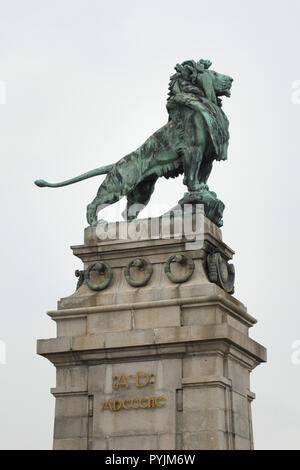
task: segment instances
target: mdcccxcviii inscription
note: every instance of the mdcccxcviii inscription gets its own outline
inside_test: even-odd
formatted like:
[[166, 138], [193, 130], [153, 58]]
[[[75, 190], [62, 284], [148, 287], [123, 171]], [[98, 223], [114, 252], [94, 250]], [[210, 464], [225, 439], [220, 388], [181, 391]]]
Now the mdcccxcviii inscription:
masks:
[[[123, 399], [117, 398], [102, 401], [101, 410], [119, 411], [122, 409], [126, 410], [135, 409], [146, 409], [161, 408], [166, 405], [166, 398], [162, 396], [147, 396], [143, 397], [127, 397]], [[113, 376], [113, 381], [112, 386], [114, 390], [125, 389], [129, 389], [130, 387], [143, 388], [155, 384], [155, 374], [142, 371], [139, 371], [134, 374], [126, 375], [122, 373], [118, 376]]]

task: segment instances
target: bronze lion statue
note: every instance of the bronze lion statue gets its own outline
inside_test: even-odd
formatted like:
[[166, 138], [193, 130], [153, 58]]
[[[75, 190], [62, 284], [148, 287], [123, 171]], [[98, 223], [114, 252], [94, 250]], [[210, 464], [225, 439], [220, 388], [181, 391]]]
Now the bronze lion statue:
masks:
[[69, 185], [97, 175], [108, 174], [98, 190], [97, 196], [87, 207], [87, 220], [90, 225], [98, 225], [97, 214], [101, 208], [116, 202], [123, 196], [127, 196], [127, 207], [123, 214], [124, 219], [130, 220], [136, 218], [139, 212], [137, 205], [143, 207], [148, 204], [158, 177], [173, 178], [181, 174], [185, 175], [183, 182], [187, 187], [188, 191], [186, 201], [196, 201], [205, 203], [214, 200], [215, 205], [206, 215], [220, 226], [222, 222], [223, 203], [215, 198], [215, 193], [209, 191], [206, 183], [211, 171], [214, 160], [226, 160], [229, 137], [228, 126], [228, 120], [222, 109], [221, 96], [230, 96], [230, 90], [233, 79], [229, 76], [210, 70], [211, 61], [202, 59], [197, 62], [191, 59], [175, 66], [176, 73], [170, 77], [167, 109], [169, 116], [168, 122], [147, 139], [143, 145], [114, 164], [100, 167], [63, 182], [52, 184], [42, 180], [36, 180], [35, 185], [42, 187], [59, 187]]

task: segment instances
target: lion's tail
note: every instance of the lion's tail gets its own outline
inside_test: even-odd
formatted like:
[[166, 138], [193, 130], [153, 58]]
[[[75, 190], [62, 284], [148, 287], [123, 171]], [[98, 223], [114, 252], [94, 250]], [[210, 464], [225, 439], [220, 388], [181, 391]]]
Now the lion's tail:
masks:
[[52, 188], [60, 187], [68, 185], [79, 182], [86, 179], [99, 175], [106, 174], [113, 168], [114, 164], [110, 164], [112, 165], [108, 165], [91, 170], [85, 173], [78, 176], [62, 182], [56, 183], [50, 183], [46, 181], [41, 179], [37, 180], [34, 182], [37, 186], [42, 187], [54, 187]]

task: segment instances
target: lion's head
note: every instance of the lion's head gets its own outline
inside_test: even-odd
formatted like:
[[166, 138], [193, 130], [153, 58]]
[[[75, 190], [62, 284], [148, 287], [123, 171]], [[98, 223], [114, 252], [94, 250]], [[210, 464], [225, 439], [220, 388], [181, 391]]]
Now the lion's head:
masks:
[[176, 73], [170, 78], [169, 89], [169, 96], [172, 96], [176, 91], [176, 81], [181, 89], [183, 86], [183, 91], [187, 91], [193, 93], [200, 94], [221, 107], [221, 100], [216, 98], [223, 96], [230, 97], [230, 90], [233, 80], [230, 76], [222, 74], [209, 69], [212, 63], [208, 60], [201, 59], [197, 62], [189, 60], [175, 66]]
[[225, 96], [230, 97], [231, 94], [230, 91], [233, 80], [230, 76], [222, 74], [219, 73], [212, 70], [208, 70], [204, 73], [209, 75], [211, 83], [211, 87], [212, 87], [214, 91], [216, 96]]

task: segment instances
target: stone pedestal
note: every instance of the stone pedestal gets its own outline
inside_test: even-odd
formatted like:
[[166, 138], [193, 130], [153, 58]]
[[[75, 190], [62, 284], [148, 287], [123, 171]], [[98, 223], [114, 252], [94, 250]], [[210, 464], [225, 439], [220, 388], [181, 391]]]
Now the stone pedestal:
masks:
[[[52, 392], [56, 399], [54, 439], [54, 449], [162, 449], [253, 449], [253, 438], [250, 407], [254, 394], [250, 391], [249, 376], [255, 366], [266, 360], [266, 350], [248, 336], [248, 329], [257, 322], [247, 311], [244, 305], [224, 290], [229, 274], [228, 263], [234, 252], [223, 243], [220, 229], [204, 217], [203, 243], [199, 242], [194, 246], [171, 229], [170, 239], [159, 239], [160, 227], [156, 233], [137, 241], [120, 239], [120, 223], [116, 240], [98, 240], [96, 228], [86, 228], [84, 245], [72, 247], [74, 254], [84, 262], [85, 280], [74, 294], [59, 301], [57, 310], [47, 313], [57, 323], [57, 338], [38, 340], [38, 353], [50, 360], [57, 368], [57, 383]], [[213, 253], [221, 258], [221, 265], [208, 266], [208, 257]], [[108, 280], [107, 287], [99, 291], [91, 289], [86, 282], [96, 288]]]

